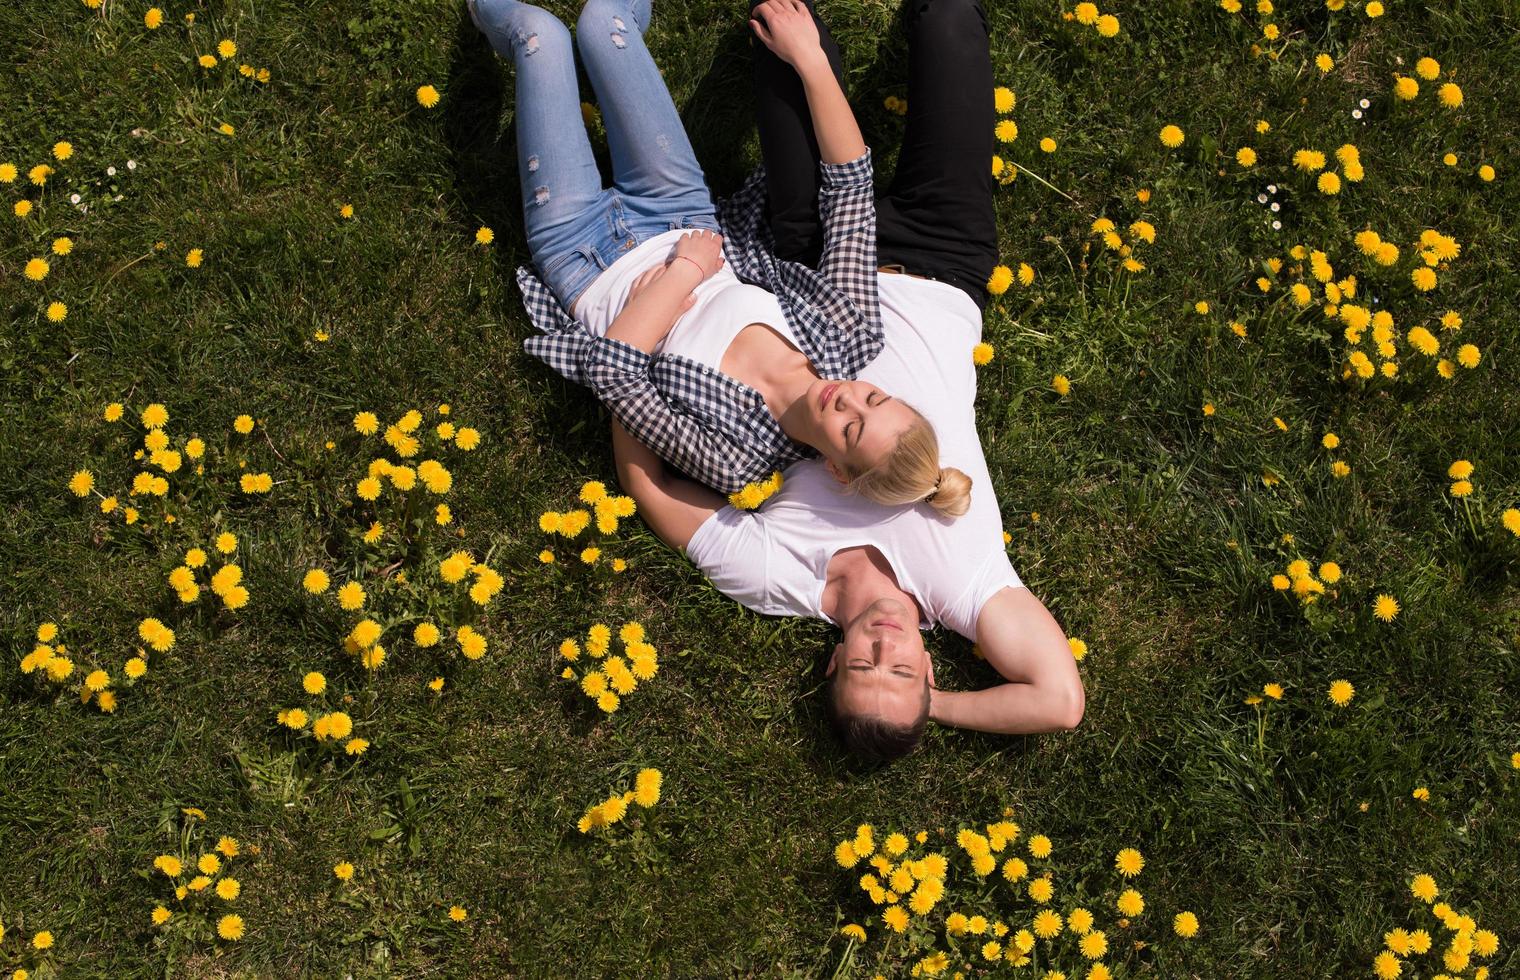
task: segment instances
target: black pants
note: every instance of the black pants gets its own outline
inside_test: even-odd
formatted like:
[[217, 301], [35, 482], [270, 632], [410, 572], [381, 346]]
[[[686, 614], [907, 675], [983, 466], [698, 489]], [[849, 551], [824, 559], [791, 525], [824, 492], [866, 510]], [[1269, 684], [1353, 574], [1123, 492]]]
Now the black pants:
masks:
[[[981, 309], [987, 301], [985, 285], [998, 259], [991, 167], [995, 119], [992, 72], [986, 16], [980, 0], [904, 0], [909, 47], [909, 79], [906, 130], [895, 177], [877, 202], [878, 264], [900, 264], [909, 272], [947, 282], [965, 290]], [[767, 171], [771, 226], [779, 256], [816, 265], [823, 244], [818, 212], [819, 150], [799, 75], [758, 40], [752, 38], [758, 129]], [[840, 55], [834, 39], [813, 10], [822, 45], [837, 77], [842, 78]]]

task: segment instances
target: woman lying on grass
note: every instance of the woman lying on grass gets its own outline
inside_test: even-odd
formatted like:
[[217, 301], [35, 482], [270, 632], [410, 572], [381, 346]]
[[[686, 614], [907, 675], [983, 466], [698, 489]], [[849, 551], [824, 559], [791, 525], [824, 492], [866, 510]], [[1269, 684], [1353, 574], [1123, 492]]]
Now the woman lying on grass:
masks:
[[568, 378], [591, 387], [630, 433], [679, 470], [724, 493], [735, 493], [800, 459], [821, 453], [834, 477], [867, 499], [892, 506], [927, 500], [940, 513], [955, 517], [968, 507], [970, 482], [961, 471], [941, 469], [935, 431], [924, 417], [887, 391], [855, 378], [881, 349], [871, 157], [823, 50], [796, 56], [819, 154], [817, 200], [823, 239], [816, 267], [775, 257], [762, 219], [765, 185], [760, 172], [724, 206], [722, 223], [672, 100], [641, 38], [650, 21], [650, 0], [589, 0], [577, 21], [578, 48], [602, 108], [614, 172], [613, 187], [603, 188], [582, 120], [569, 32], [555, 16], [518, 0], [469, 0], [472, 20], [516, 67], [518, 148], [527, 240], [539, 276], [518, 270], [526, 305], [541, 332], [524, 346]]

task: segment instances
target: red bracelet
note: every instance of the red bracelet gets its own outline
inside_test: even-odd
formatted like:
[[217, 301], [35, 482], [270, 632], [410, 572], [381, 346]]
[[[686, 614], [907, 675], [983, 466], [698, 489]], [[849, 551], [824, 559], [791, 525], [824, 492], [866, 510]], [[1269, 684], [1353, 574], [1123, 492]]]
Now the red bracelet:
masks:
[[700, 281], [706, 279], [708, 275], [701, 265], [688, 256], [682, 255], [676, 255], [673, 259], [683, 259], [690, 262], [698, 268], [701, 279]]

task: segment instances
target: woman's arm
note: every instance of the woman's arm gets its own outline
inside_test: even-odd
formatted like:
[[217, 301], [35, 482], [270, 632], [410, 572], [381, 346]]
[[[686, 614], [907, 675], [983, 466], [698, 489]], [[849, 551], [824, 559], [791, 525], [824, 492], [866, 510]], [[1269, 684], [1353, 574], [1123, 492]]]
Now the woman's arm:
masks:
[[797, 71], [802, 82], [822, 160], [826, 164], [842, 164], [859, 158], [866, 150], [862, 135], [847, 99], [820, 44], [819, 35], [810, 10], [801, 0], [768, 0], [754, 9], [750, 24], [755, 33], [768, 48]]
[[650, 354], [665, 337], [676, 321], [694, 303], [693, 290], [721, 267], [723, 261], [721, 236], [709, 231], [696, 231], [683, 236], [668, 264], [652, 268], [639, 277], [632, 286], [627, 302], [608, 328], [605, 338], [622, 342]]
[[811, 10], [799, 0], [769, 0], [757, 7], [750, 26], [765, 45], [800, 74], [822, 159], [818, 204], [824, 240], [817, 271], [840, 290], [854, 308], [854, 317], [830, 317], [831, 323], [839, 330], [863, 329], [881, 332], [876, 260], [876, 219], [871, 158], [845, 95], [822, 48]]

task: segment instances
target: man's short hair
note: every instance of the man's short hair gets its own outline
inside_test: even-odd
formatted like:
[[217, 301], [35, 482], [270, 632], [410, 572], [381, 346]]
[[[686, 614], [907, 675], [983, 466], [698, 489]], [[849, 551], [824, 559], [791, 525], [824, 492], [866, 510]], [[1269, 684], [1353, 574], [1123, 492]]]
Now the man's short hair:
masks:
[[927, 723], [930, 709], [931, 691], [929, 680], [925, 678], [921, 711], [913, 722], [903, 725], [890, 722], [876, 715], [861, 714], [851, 715], [841, 711], [836, 697], [838, 678], [837, 673], [831, 681], [828, 699], [829, 713], [835, 732], [852, 752], [876, 762], [890, 762], [909, 754], [920, 742]]

